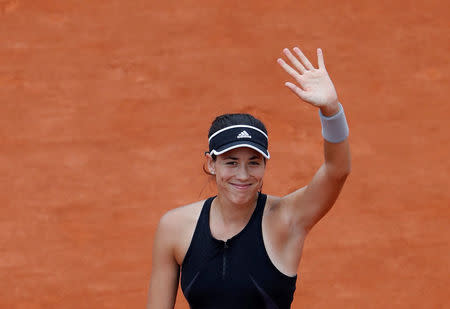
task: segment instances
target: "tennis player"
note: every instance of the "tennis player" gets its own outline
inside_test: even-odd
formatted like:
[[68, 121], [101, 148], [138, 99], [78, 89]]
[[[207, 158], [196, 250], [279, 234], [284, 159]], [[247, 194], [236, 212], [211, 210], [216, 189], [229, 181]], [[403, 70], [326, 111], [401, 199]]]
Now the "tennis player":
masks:
[[[206, 154], [205, 171], [216, 179], [218, 195], [208, 199], [168, 211], [160, 220], [154, 243], [148, 309], [163, 309], [174, 308], [179, 281], [190, 307], [194, 309], [209, 309], [290, 308], [296, 286], [297, 272], [305, 239], [311, 229], [333, 206], [350, 172], [351, 162], [348, 138], [349, 131], [343, 108], [325, 66], [321, 49], [317, 49], [318, 65], [316, 69], [298, 47], [292, 52], [288, 49], [282, 50], [290, 64], [280, 58], [276, 61], [295, 81], [284, 84], [303, 101], [317, 107], [324, 140], [324, 161], [308, 185], [282, 197], [267, 195], [261, 192], [266, 165], [270, 157], [268, 146], [268, 135], [265, 125], [250, 114], [227, 114], [219, 116], [213, 121], [208, 134], [209, 150]], [[292, 169], [297, 166], [292, 161]]]

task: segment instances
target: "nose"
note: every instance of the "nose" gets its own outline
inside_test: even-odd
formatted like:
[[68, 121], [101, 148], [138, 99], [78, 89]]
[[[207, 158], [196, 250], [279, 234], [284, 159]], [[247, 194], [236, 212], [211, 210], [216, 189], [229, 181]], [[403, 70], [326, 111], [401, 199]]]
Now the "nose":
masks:
[[239, 180], [247, 180], [249, 178], [249, 174], [246, 166], [244, 165], [242, 165], [238, 167], [236, 178]]

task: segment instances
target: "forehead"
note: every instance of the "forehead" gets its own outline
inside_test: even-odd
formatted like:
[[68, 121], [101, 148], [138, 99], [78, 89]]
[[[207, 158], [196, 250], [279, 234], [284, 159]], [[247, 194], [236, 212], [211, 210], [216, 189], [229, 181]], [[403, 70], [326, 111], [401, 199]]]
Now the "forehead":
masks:
[[251, 148], [245, 147], [239, 147], [226, 152], [218, 156], [220, 158], [224, 159], [232, 157], [233, 158], [246, 159], [253, 158], [257, 158], [259, 159], [263, 157], [259, 152]]

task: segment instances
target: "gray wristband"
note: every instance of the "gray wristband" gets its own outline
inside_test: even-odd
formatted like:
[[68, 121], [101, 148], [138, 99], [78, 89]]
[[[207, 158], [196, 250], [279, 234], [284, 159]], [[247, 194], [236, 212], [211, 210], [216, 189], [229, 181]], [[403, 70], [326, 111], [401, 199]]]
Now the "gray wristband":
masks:
[[342, 105], [339, 103], [339, 112], [334, 115], [330, 117], [325, 117], [322, 113], [319, 108], [319, 113], [322, 126], [322, 134], [325, 140], [331, 143], [339, 143], [343, 141], [347, 138], [349, 134], [349, 130], [348, 126]]

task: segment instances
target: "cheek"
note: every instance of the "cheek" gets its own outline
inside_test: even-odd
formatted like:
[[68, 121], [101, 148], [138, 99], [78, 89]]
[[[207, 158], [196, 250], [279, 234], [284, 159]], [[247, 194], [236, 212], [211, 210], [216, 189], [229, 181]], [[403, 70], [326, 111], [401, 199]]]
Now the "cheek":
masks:
[[261, 167], [255, 168], [253, 172], [253, 175], [258, 178], [263, 178], [263, 177], [265, 173], [265, 166], [263, 166]]
[[220, 170], [216, 170], [217, 178], [220, 182], [220, 180], [225, 180], [230, 178], [233, 177], [234, 174], [232, 170], [230, 169], [218, 169]]

